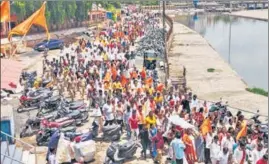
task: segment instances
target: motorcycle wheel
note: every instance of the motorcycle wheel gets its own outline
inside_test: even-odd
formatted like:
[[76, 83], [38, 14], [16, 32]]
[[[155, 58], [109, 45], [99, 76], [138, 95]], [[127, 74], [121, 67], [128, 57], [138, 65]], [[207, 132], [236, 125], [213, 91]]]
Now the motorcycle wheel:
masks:
[[23, 111], [23, 107], [21, 106], [17, 108], [17, 112], [20, 113], [24, 112]]
[[82, 114], [82, 121], [85, 122], [89, 120], [87, 120], [89, 116], [88, 112], [84, 112], [80, 114]]

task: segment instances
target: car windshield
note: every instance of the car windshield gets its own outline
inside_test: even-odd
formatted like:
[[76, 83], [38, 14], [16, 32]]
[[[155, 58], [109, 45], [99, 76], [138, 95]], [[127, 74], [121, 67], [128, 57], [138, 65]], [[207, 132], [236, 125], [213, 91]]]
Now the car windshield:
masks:
[[153, 51], [146, 51], [145, 54], [146, 57], [151, 58], [155, 58], [156, 56], [155, 52]]

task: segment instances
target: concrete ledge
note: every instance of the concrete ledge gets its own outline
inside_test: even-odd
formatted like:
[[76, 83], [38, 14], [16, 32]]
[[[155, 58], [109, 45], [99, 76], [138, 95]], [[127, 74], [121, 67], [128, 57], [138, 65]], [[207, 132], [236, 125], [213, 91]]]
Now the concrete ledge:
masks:
[[[237, 109], [241, 109], [250, 112], [254, 112], [259, 109], [261, 115], [268, 116], [268, 97], [263, 96], [254, 94], [249, 92], [245, 90], [247, 86], [241, 79], [237, 73], [231, 68], [229, 64], [224, 61], [221, 57], [209, 44], [203, 37], [196, 32], [185, 26], [181, 24], [174, 22], [174, 38], [171, 50], [169, 54], [169, 62], [173, 65], [184, 65], [187, 71], [186, 75], [186, 79], [188, 86], [192, 91], [193, 93], [197, 94], [198, 98], [209, 101], [218, 101], [222, 97], [224, 101], [228, 101], [229, 105]], [[212, 72], [207, 72], [207, 68], [213, 68], [217, 71], [210, 73]], [[172, 71], [179, 71], [177, 70], [169, 70]]]

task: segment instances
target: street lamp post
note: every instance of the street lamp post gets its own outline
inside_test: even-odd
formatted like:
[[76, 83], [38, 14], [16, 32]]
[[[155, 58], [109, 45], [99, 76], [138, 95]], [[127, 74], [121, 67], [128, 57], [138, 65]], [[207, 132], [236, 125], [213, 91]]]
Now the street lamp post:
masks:
[[165, 36], [166, 31], [165, 28], [166, 30], [165, 21], [165, 8], [166, 2], [165, 0], [161, 1], [163, 2], [163, 12], [162, 16], [163, 20], [162, 18], [163, 22], [162, 21], [163, 25], [163, 35], [164, 47], [164, 51], [165, 67], [165, 84], [167, 87], [168, 72], [168, 63], [167, 54], [166, 39], [166, 34]]

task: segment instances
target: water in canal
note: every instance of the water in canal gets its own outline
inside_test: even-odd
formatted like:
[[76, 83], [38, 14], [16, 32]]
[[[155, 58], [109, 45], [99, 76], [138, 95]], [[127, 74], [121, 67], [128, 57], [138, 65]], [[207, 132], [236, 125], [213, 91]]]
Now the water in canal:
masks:
[[231, 66], [242, 78], [250, 87], [257, 87], [262, 88], [268, 91], [268, 22], [250, 19], [228, 16], [229, 15], [211, 14], [202, 14], [198, 15], [176, 16], [175, 21], [182, 23], [196, 31], [202, 35], [222, 57], [225, 61], [229, 63]]

